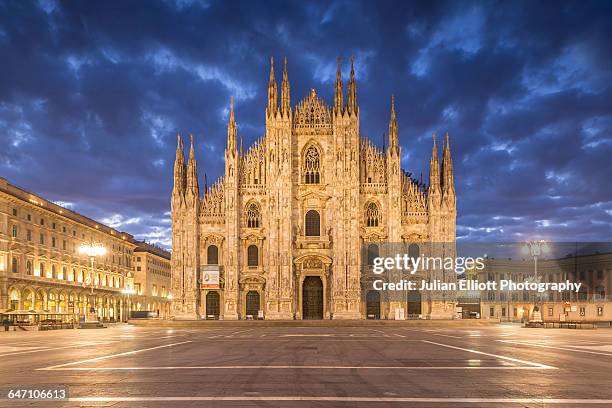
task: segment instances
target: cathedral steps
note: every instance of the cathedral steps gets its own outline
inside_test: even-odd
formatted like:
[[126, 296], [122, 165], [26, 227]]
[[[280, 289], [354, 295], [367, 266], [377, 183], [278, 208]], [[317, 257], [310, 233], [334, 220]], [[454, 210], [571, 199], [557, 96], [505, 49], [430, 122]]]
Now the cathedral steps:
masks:
[[480, 320], [473, 319], [457, 320], [234, 320], [230, 321], [218, 320], [146, 320], [130, 320], [129, 324], [140, 326], [155, 327], [188, 327], [211, 328], [236, 327], [371, 327], [390, 326], [413, 327], [465, 327], [488, 326], [495, 324], [499, 324], [499, 321], [494, 319]]

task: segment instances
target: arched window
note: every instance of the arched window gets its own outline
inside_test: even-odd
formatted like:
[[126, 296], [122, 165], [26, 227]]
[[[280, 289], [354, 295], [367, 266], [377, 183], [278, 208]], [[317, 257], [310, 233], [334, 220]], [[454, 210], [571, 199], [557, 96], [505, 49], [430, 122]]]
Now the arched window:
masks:
[[74, 267], [72, 270], [72, 279], [70, 280], [75, 281], [77, 280], [77, 275], [76, 270]]
[[32, 265], [31, 261], [28, 260], [26, 263], [26, 274], [28, 275], [32, 275]]
[[258, 266], [259, 260], [258, 247], [255, 245], [249, 245], [247, 249], [247, 265], [250, 266]]
[[247, 227], [250, 228], [259, 228], [260, 224], [260, 213], [258, 205], [256, 203], [252, 203], [248, 206], [246, 215]]
[[305, 151], [303, 161], [303, 166], [304, 182], [307, 184], [316, 184], [320, 183], [320, 157], [318, 149], [315, 146], [311, 146]]
[[54, 265], [52, 265], [51, 270], [51, 278], [56, 279], [57, 277], [56, 270], [56, 266]]
[[209, 245], [207, 249], [207, 264], [210, 265], [218, 265], [218, 247], [215, 245]]
[[305, 230], [306, 236], [320, 236], [320, 216], [318, 212], [314, 210], [309, 210], [305, 216]]
[[39, 272], [39, 276], [44, 277], [45, 275], [45, 264], [41, 262], [40, 265]]
[[374, 265], [374, 259], [378, 257], [379, 255], [379, 249], [378, 245], [374, 244], [370, 244], [367, 248], [367, 265], [372, 266], [370, 265]]
[[379, 223], [379, 212], [377, 204], [373, 202], [369, 203], [366, 209], [366, 223], [367, 227], [378, 227]]
[[12, 264], [11, 269], [13, 273], [17, 273], [18, 271], [18, 262], [16, 257], [13, 257], [12, 260]]
[[67, 279], [67, 269], [64, 265], [64, 267], [62, 267], [62, 277], [61, 275], [60, 279], [65, 280]]

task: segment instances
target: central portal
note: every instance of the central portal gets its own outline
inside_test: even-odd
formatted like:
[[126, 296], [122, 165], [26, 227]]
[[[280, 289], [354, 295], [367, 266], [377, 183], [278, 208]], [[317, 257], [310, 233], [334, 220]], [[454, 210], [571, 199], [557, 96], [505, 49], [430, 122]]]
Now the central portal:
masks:
[[316, 319], [323, 319], [323, 284], [321, 278], [317, 276], [308, 276], [304, 278], [302, 298], [303, 302], [303, 319], [313, 320]]
[[260, 309], [260, 294], [256, 291], [249, 291], [246, 296], [246, 315], [254, 319], [258, 319], [258, 313]]

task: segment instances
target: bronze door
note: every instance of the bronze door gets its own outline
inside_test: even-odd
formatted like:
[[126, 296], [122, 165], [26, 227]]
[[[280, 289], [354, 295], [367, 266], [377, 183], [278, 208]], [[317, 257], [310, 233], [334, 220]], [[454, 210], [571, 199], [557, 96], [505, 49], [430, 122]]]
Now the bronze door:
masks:
[[218, 292], [208, 292], [206, 296], [206, 318], [211, 318], [218, 319], [220, 314], [220, 298]]
[[258, 312], [260, 309], [260, 294], [256, 291], [249, 291], [246, 296], [246, 315], [251, 315], [253, 319], [258, 319]]
[[421, 296], [420, 292], [416, 290], [408, 291], [407, 302], [408, 317], [416, 317], [415, 315], [421, 314]]
[[303, 286], [302, 300], [303, 304], [303, 319], [313, 320], [314, 319], [323, 319], [323, 285], [320, 277], [313, 276], [309, 276], [304, 279]]
[[380, 319], [380, 292], [376, 290], [371, 290], [367, 292], [366, 301], [366, 319]]

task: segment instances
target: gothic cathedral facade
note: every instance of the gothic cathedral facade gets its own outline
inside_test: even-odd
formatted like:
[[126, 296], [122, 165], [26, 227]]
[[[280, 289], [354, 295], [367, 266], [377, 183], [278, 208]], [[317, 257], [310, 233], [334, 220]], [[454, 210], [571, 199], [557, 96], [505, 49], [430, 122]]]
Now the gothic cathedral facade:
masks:
[[[314, 91], [292, 108], [290, 101], [290, 86], [285, 59], [279, 98], [272, 60], [268, 88], [265, 135], [245, 151], [237, 143], [237, 130], [232, 99], [227, 130], [227, 147], [225, 151], [225, 174], [200, 195], [197, 168], [192, 137], [188, 160], [185, 164], [183, 143], [179, 134], [174, 169], [174, 184], [171, 201], [172, 233], [172, 279], [173, 313], [176, 319], [332, 319], [397, 318], [399, 309], [422, 318], [453, 318], [455, 304], [453, 298], [437, 299], [420, 295], [407, 297], [406, 301], [387, 299], [372, 291], [370, 257], [383, 243], [401, 243], [414, 246], [432, 242], [455, 243], [456, 203], [451, 154], [447, 135], [440, 164], [434, 135], [428, 186], [402, 170], [395, 105], [392, 97], [387, 147], [379, 148], [360, 134], [360, 116], [353, 60], [345, 99], [339, 59], [332, 106], [326, 104]], [[204, 284], [204, 271], [218, 272], [218, 283]], [[454, 274], [445, 273], [443, 280], [455, 280]]]

